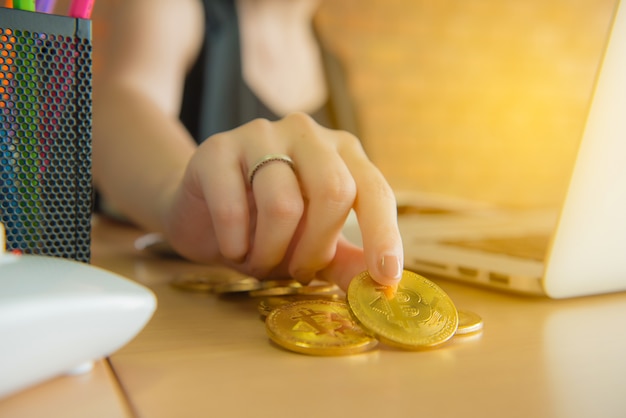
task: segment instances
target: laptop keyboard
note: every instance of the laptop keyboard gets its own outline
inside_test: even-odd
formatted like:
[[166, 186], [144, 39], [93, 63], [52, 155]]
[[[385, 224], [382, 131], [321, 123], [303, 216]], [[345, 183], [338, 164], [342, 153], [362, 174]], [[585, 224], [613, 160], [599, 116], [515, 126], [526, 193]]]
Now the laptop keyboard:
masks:
[[527, 236], [487, 238], [476, 240], [456, 240], [444, 241], [445, 244], [470, 249], [487, 252], [540, 261], [544, 260], [547, 252], [549, 241], [549, 237], [545, 235], [531, 235]]

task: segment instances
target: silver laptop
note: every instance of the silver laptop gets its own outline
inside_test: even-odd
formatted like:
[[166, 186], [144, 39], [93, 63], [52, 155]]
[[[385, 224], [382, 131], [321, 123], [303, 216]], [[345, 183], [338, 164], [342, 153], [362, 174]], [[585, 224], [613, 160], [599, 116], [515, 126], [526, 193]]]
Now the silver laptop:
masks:
[[538, 211], [530, 213], [509, 214], [482, 210], [474, 211], [472, 216], [457, 212], [434, 215], [400, 215], [400, 225], [405, 247], [405, 267], [426, 275], [449, 278], [505, 290], [544, 295], [553, 298], [562, 298], [620, 291], [626, 290], [626, 6], [617, 4], [613, 24], [596, 80], [595, 88], [577, 158], [563, 206], [553, 213]]

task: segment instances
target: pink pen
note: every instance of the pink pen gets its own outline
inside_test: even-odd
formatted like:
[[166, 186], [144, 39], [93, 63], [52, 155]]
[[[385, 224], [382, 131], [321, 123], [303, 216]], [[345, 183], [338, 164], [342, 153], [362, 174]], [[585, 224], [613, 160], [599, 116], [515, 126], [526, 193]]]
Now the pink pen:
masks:
[[95, 2], [95, 0], [72, 0], [69, 11], [69, 16], [77, 18], [88, 19], [91, 17], [92, 10]]

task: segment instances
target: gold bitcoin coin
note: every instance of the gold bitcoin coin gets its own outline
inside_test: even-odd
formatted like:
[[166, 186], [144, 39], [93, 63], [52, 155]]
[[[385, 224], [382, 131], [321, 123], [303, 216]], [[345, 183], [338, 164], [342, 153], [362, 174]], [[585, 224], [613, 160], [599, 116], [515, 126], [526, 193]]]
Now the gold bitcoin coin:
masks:
[[269, 280], [261, 281], [259, 288], [249, 292], [249, 295], [253, 297], [261, 297], [278, 296], [291, 295], [297, 293], [302, 286], [299, 282], [291, 279], [284, 280]]
[[293, 295], [265, 297], [258, 303], [258, 311], [264, 319], [271, 311], [278, 307], [298, 301], [331, 300], [339, 300], [339, 295], [335, 294], [325, 294], [321, 295], [311, 294], [293, 294]]
[[[181, 290], [193, 292], [211, 292], [216, 282], [216, 281], [211, 275], [201, 274], [182, 274], [175, 277], [170, 283], [171, 286]], [[219, 279], [217, 282], [222, 282]]]
[[317, 295], [315, 294], [322, 295], [336, 292], [340, 289], [336, 284], [324, 282], [318, 282], [320, 283], [310, 284], [301, 287], [297, 289], [297, 294], [308, 295]]
[[271, 280], [263, 280], [261, 283], [262, 287], [260, 288], [265, 289], [279, 287], [287, 287], [298, 288], [302, 287], [302, 284], [292, 279], [275, 279]]
[[464, 310], [458, 310], [459, 321], [458, 326], [456, 333], [458, 335], [468, 334], [477, 332], [483, 329], [483, 321], [481, 317], [476, 313]]
[[262, 289], [253, 290], [249, 292], [249, 296], [254, 297], [260, 297], [279, 296], [292, 295], [297, 293], [297, 289], [292, 287], [286, 286], [276, 286], [278, 287], [260, 288]]
[[385, 344], [400, 348], [412, 350], [434, 347], [445, 342], [455, 334], [458, 324], [458, 315], [455, 305], [447, 294], [433, 282], [415, 273], [405, 270], [395, 292], [388, 292], [389, 287], [381, 285], [374, 281], [367, 271], [356, 276], [350, 283], [347, 294], [347, 301], [350, 310], [361, 326]]
[[183, 290], [195, 292], [212, 292], [216, 286], [239, 281], [244, 277], [247, 277], [229, 269], [219, 268], [209, 268], [205, 271], [193, 273], [183, 273], [176, 276], [174, 278], [169, 284], [173, 287]]
[[235, 280], [231, 280], [218, 284], [213, 287], [213, 292], [217, 294], [223, 294], [236, 293], [249, 292], [254, 290], [258, 290], [261, 286], [260, 282], [257, 278], [243, 276], [238, 278]]
[[283, 348], [299, 353], [322, 356], [333, 356], [355, 354], [371, 349], [377, 345], [377, 340], [365, 333], [352, 318], [345, 303], [340, 301], [314, 300], [316, 301], [299, 301], [278, 307], [271, 311], [266, 320], [266, 329], [270, 339]]

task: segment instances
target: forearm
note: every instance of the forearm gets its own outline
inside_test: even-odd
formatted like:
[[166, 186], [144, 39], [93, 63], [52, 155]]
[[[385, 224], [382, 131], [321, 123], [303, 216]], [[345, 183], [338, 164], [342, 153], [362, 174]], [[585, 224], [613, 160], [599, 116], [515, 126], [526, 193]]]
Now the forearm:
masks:
[[161, 108], [139, 90], [131, 87], [119, 81], [101, 85], [95, 90], [94, 102], [93, 174], [96, 187], [111, 204], [134, 222], [147, 229], [158, 231], [162, 229], [162, 213], [171, 193], [180, 180], [191, 155], [196, 147], [191, 137], [179, 121], [171, 115], [167, 115]]

